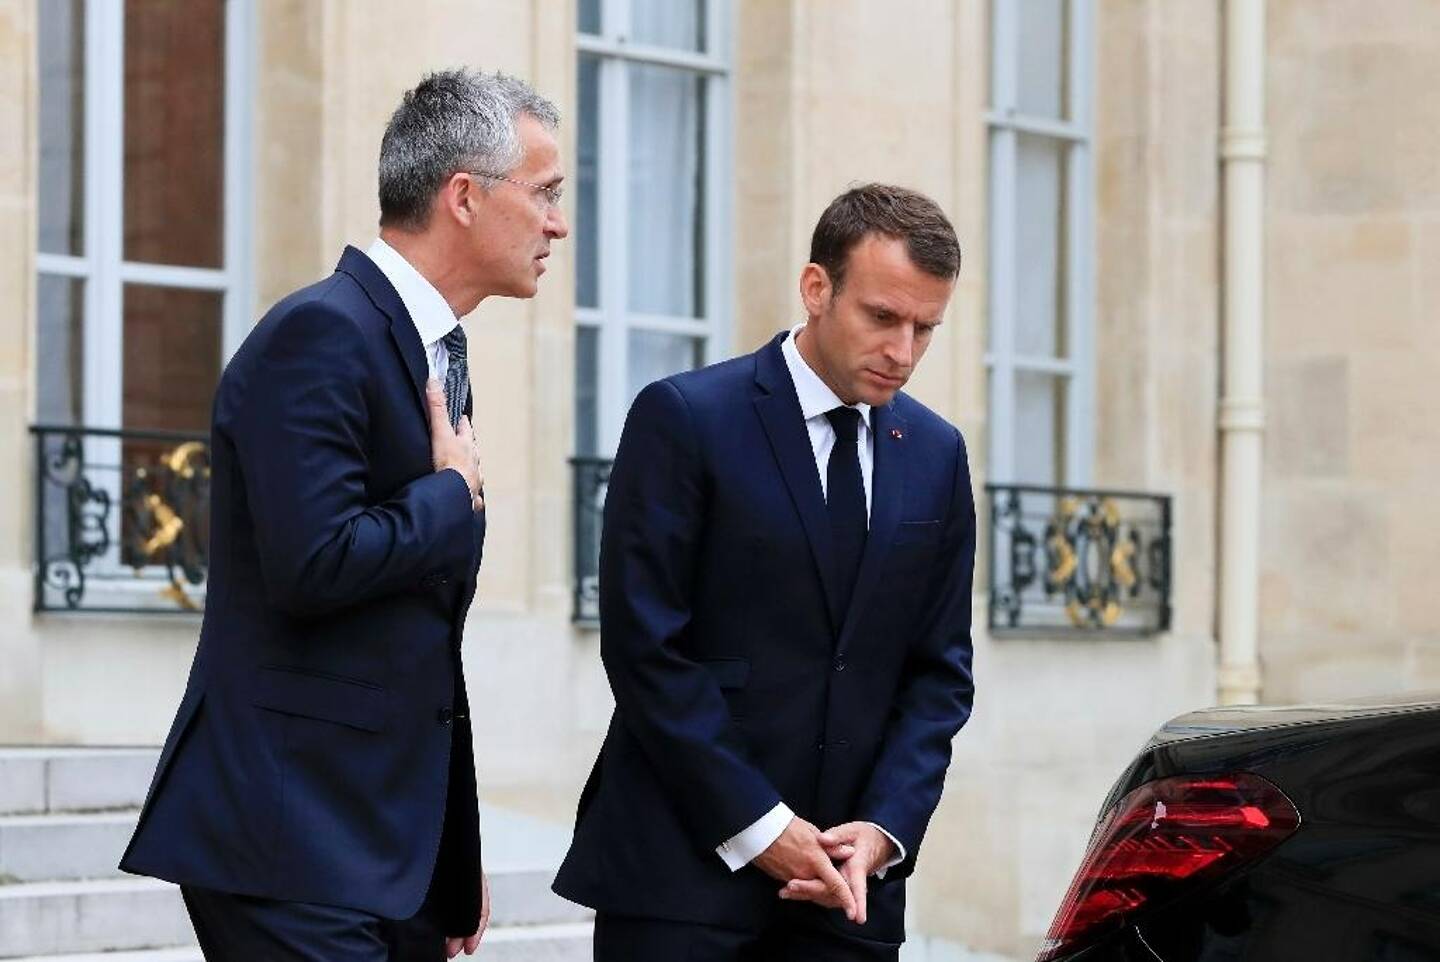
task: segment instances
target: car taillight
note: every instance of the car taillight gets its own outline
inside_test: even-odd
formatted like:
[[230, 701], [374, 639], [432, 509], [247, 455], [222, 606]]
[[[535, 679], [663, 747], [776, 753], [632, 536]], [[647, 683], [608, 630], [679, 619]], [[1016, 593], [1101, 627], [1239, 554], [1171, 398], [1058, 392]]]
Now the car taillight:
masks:
[[1036, 962], [1048, 962], [1078, 949], [1120, 926], [1138, 910], [1163, 902], [1257, 859], [1293, 833], [1301, 820], [1293, 803], [1273, 784], [1254, 774], [1238, 774], [1172, 777], [1148, 783], [1128, 793], [1102, 821], [1041, 948]]

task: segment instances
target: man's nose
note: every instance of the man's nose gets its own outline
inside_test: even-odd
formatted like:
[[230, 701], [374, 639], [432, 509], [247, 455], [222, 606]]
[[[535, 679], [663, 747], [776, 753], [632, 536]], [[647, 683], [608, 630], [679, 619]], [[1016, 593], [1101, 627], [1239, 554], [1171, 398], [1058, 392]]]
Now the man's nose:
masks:
[[550, 209], [545, 226], [546, 235], [556, 239], [562, 239], [568, 236], [569, 228], [563, 212], [560, 207], [556, 206]]
[[913, 365], [914, 349], [914, 333], [911, 325], [903, 324], [889, 340], [886, 346], [885, 355], [888, 361], [898, 367], [908, 369]]

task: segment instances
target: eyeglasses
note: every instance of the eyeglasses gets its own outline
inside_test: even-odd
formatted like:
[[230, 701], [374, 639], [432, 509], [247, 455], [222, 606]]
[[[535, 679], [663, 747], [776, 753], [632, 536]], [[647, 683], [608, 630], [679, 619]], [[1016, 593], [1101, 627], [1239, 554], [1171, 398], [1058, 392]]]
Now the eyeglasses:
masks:
[[544, 196], [547, 206], [552, 208], [558, 207], [563, 195], [563, 188], [556, 186], [546, 186], [529, 182], [506, 177], [483, 171], [469, 171], [474, 176], [499, 181], [530, 188]]

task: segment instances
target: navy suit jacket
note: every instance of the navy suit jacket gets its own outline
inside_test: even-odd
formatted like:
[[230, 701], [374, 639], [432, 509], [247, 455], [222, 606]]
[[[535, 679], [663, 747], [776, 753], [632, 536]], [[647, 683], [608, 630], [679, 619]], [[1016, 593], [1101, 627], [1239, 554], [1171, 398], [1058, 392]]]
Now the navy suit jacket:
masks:
[[484, 540], [484, 515], [474, 513], [466, 481], [455, 471], [434, 472], [424, 390], [428, 367], [418, 334], [395, 289], [367, 256], [347, 247], [333, 276], [283, 299], [255, 326], [221, 377], [213, 410], [210, 568], [205, 615], [189, 680], [122, 869], [231, 893], [344, 906], [399, 920], [417, 912], [434, 874], [448, 932], [469, 935], [478, 920], [480, 859], [474, 768], [460, 652], [461, 630], [473, 593]]
[[908, 856], [870, 891], [868, 924], [855, 933], [894, 942], [903, 938], [904, 885], [941, 792], [953, 737], [968, 718], [972, 701], [970, 618], [975, 523], [965, 446], [957, 429], [905, 394], [873, 410], [874, 451], [870, 532], [848, 612], [840, 625], [831, 621], [831, 534], [817, 467], [793, 383], [780, 351], [784, 333], [754, 354], [655, 382], [639, 394], [627, 418], [607, 491], [600, 565], [601, 652], [617, 707], [580, 804], [574, 841], [556, 881], [557, 893], [606, 912], [737, 927], [764, 926], [780, 885], [750, 865], [732, 875], [714, 850], [782, 801], [822, 828], [853, 820], [875, 821], [902, 842]]

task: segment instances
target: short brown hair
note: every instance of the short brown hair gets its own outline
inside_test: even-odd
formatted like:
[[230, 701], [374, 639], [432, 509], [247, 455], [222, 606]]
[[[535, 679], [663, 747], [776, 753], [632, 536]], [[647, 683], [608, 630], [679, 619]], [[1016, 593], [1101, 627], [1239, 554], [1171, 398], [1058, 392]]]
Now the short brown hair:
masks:
[[843, 284], [850, 250], [871, 233], [905, 241], [910, 260], [925, 273], [948, 280], [957, 277], [961, 264], [961, 250], [953, 226], [937, 204], [921, 193], [893, 185], [870, 183], [852, 188], [834, 199], [820, 217], [812, 237], [810, 261], [825, 269], [836, 292]]

